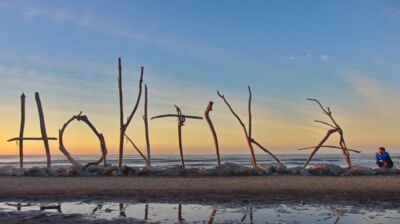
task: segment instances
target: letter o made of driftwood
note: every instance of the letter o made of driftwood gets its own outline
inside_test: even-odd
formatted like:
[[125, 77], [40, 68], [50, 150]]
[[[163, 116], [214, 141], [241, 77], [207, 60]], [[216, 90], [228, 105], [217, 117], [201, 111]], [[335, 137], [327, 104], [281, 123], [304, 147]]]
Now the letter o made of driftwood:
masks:
[[98, 138], [100, 142], [101, 151], [102, 155], [99, 160], [94, 162], [90, 162], [84, 166], [86, 167], [90, 165], [97, 165], [103, 161], [104, 161], [104, 165], [106, 165], [106, 159], [107, 151], [105, 142], [104, 137], [101, 133], [99, 133], [92, 123], [89, 120], [86, 115], [80, 115], [83, 113], [79, 113], [81, 114], [75, 115], [67, 121], [59, 131], [59, 147], [60, 151], [64, 154], [70, 163], [74, 166], [78, 168], [82, 168], [83, 166], [72, 157], [64, 145], [63, 140], [63, 135], [65, 130], [71, 122], [75, 120], [79, 121], [83, 121], [94, 133]]

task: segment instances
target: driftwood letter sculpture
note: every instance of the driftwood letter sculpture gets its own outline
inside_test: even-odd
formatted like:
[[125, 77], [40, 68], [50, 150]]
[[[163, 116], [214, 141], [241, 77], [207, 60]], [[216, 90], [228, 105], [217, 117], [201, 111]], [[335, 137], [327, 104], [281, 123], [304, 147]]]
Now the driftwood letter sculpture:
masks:
[[257, 167], [257, 164], [255, 155], [253, 147], [253, 143], [268, 154], [280, 164], [280, 160], [273, 154], [254, 139], [252, 137], [252, 122], [251, 105], [252, 95], [251, 88], [252, 87], [248, 86], [249, 97], [248, 104], [248, 114], [249, 118], [248, 131], [245, 125], [240, 118], [235, 112], [229, 103], [226, 99], [224, 95], [223, 95], [218, 91], [217, 93], [220, 98], [222, 98], [225, 103], [228, 107], [231, 112], [236, 118], [242, 127], [247, 141], [251, 156], [252, 164], [254, 168]]

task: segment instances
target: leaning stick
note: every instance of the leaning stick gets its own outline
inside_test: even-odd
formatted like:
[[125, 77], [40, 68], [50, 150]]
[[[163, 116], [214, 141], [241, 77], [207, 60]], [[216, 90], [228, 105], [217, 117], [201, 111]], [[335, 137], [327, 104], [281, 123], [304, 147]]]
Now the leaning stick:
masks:
[[140, 155], [144, 160], [147, 165], [148, 163], [146, 156], [140, 151], [140, 150], [136, 145], [128, 136], [128, 135], [125, 134], [125, 136], [129, 142], [133, 145], [134, 148]]
[[272, 157], [279, 163], [281, 163], [279, 159], [273, 154], [259, 143], [255, 140], [256, 139], [251, 138], [251, 142], [258, 146], [258, 147], [267, 153]]
[[145, 85], [145, 90], [144, 107], [144, 113], [143, 117], [145, 129], [146, 146], [147, 152], [147, 165], [150, 166], [151, 166], [151, 152], [149, 136], [148, 118], [148, 91], [146, 83]]
[[[329, 148], [342, 149], [341, 147], [328, 145], [323, 145], [319, 148]], [[308, 147], [297, 149], [298, 150], [306, 150], [315, 148], [318, 146], [311, 146], [313, 147]], [[357, 153], [361, 153], [361, 151], [353, 149], [346, 149], [349, 151]]]
[[251, 109], [252, 95], [251, 88], [252, 87], [248, 86], [249, 97], [248, 102], [248, 137], [251, 138], [252, 136], [252, 114]]
[[39, 117], [40, 123], [41, 134], [42, 134], [44, 144], [46, 153], [47, 163], [47, 167], [50, 168], [51, 164], [51, 159], [49, 143], [47, 139], [46, 125], [45, 124], [44, 115], [42, 106], [39, 94], [37, 91], [35, 94], [35, 98], [38, 110]]
[[315, 154], [327, 140], [333, 133], [337, 132], [337, 129], [330, 129], [325, 136], [318, 145], [309, 156], [307, 160], [306, 160], [304, 164], [304, 167], [305, 169]]
[[209, 101], [209, 103], [206, 109], [204, 114], [205, 116], [205, 118], [209, 126], [213, 136], [216, 153], [217, 163], [219, 165], [221, 164], [220, 161], [219, 147], [217, 135], [213, 124], [211, 119], [210, 118], [209, 114], [212, 109], [214, 103], [212, 102], [214, 101]]
[[22, 93], [21, 98], [21, 116], [20, 131], [19, 135], [20, 139], [19, 144], [19, 152], [20, 164], [20, 168], [23, 168], [23, 156], [24, 158], [23, 149], [23, 139], [24, 135], [25, 119], [25, 95], [26, 94]]
[[242, 127], [247, 141], [251, 156], [252, 164], [254, 168], [257, 167], [257, 164], [253, 147], [247, 131], [245, 125], [240, 118], [235, 112], [229, 103], [226, 99], [224, 95], [222, 95], [218, 90], [217, 92], [218, 96], [223, 100], [228, 107], [231, 112], [236, 118]]
[[182, 166], [182, 168], [185, 168], [184, 158], [183, 154], [182, 137], [182, 127], [183, 127], [186, 120], [185, 117], [180, 116], [182, 115], [181, 109], [177, 106], [175, 105], [177, 111], [178, 119], [178, 140], [180, 153], [180, 157]]

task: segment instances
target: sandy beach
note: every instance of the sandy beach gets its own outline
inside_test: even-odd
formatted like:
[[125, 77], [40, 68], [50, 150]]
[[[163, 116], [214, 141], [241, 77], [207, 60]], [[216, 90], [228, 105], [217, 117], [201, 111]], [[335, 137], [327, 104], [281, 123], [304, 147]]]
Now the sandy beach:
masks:
[[305, 200], [330, 201], [351, 200], [361, 202], [378, 200], [380, 201], [395, 202], [400, 201], [400, 177], [396, 176], [329, 177], [274, 176], [266, 177], [89, 177], [65, 177], [61, 178], [37, 177], [0, 177], [0, 198], [6, 199], [104, 199], [150, 201], [196, 201], [219, 202], [228, 200], [234, 202], [290, 200], [297, 201]]

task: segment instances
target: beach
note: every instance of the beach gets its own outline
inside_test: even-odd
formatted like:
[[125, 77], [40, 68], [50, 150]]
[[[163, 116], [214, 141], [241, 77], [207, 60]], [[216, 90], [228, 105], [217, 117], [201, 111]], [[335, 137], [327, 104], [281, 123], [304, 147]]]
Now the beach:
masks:
[[233, 202], [250, 201], [302, 201], [306, 200], [317, 201], [331, 201], [350, 200], [356, 202], [363, 202], [379, 200], [394, 203], [400, 201], [400, 176], [364, 176], [342, 177], [312, 176], [296, 176], [286, 175], [284, 176], [220, 177], [61, 177], [57, 178], [51, 177], [0, 177], [0, 198], [5, 199], [109, 199], [117, 200], [121, 199], [126, 200], [151, 201], [197, 201], [218, 202], [229, 201]]

